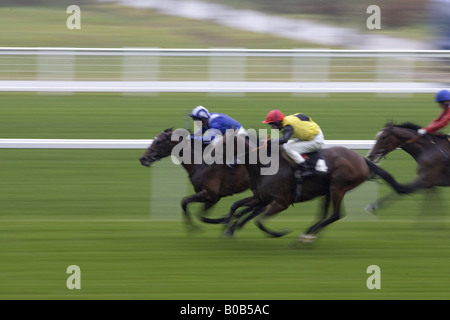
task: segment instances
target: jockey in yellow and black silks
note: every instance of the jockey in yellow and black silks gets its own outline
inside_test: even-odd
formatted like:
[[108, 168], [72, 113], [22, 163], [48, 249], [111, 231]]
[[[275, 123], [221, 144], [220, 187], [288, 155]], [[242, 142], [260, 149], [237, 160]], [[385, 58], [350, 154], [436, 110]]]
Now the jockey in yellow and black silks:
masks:
[[311, 118], [301, 113], [286, 116], [279, 110], [271, 110], [267, 115], [263, 123], [268, 123], [274, 129], [283, 130], [282, 137], [278, 139], [279, 144], [284, 144], [285, 151], [300, 168], [300, 172], [296, 172], [296, 176], [307, 177], [312, 176], [313, 172], [303, 157], [302, 154], [313, 152], [322, 148], [324, 143], [324, 136], [318, 124], [314, 122]]

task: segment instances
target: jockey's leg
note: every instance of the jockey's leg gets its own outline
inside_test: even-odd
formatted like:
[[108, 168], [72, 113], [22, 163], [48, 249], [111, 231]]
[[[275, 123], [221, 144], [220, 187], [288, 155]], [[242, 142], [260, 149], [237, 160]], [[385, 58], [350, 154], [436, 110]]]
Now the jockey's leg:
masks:
[[303, 144], [309, 141], [302, 141], [298, 139], [294, 139], [285, 144], [284, 147], [285, 151], [298, 166], [298, 169], [296, 169], [294, 174], [297, 179], [301, 179], [303, 177], [308, 177], [313, 175], [313, 172], [301, 154], [303, 149]]
[[290, 141], [284, 145], [286, 151], [293, 161], [299, 165], [300, 171], [300, 175], [298, 175], [299, 172], [296, 172], [296, 177], [306, 177], [311, 176], [314, 174], [312, 170], [307, 163], [303, 157], [302, 154], [313, 152], [318, 150], [322, 148], [324, 143], [324, 136], [321, 130], [313, 139], [309, 141], [305, 141], [298, 139], [294, 139]]

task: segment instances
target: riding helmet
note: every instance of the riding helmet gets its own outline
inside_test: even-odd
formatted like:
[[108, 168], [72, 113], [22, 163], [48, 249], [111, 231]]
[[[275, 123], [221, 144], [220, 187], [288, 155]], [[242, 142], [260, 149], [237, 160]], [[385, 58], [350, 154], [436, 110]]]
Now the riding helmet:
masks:
[[280, 110], [272, 110], [267, 114], [266, 119], [261, 123], [271, 123], [278, 122], [283, 120], [285, 116], [284, 115]]
[[209, 119], [210, 115], [210, 114], [207, 109], [200, 105], [196, 107], [195, 107], [192, 112], [189, 116], [193, 118], [202, 119]]
[[450, 101], [450, 93], [449, 91], [444, 89], [440, 91], [436, 94], [435, 101], [438, 102]]

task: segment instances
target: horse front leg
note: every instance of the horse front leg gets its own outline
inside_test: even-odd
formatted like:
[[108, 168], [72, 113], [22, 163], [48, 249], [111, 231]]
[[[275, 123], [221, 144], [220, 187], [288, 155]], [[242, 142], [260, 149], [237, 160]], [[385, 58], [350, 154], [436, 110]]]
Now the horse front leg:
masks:
[[397, 199], [399, 196], [397, 192], [393, 191], [391, 192], [385, 196], [369, 204], [365, 207], [365, 209], [368, 213], [376, 215], [376, 210], [385, 207], [390, 203]]
[[195, 230], [199, 228], [198, 226], [194, 225], [188, 210], [188, 206], [190, 203], [197, 202], [213, 202], [215, 203], [219, 200], [213, 199], [211, 197], [206, 190], [203, 190], [195, 194], [184, 198], [181, 203], [184, 218], [185, 218], [186, 225], [188, 226], [189, 230]]
[[[407, 184], [400, 185], [400, 195], [413, 193], [421, 189], [425, 189], [429, 188], [433, 186], [432, 182], [430, 180], [429, 176], [425, 176], [422, 174], [411, 182]], [[381, 198], [367, 205], [365, 208], [366, 211], [372, 214], [376, 214], [375, 210], [385, 207], [391, 203], [399, 198], [399, 193], [392, 191], [392, 192]]]
[[210, 224], [216, 224], [225, 223], [227, 216], [220, 218], [210, 218], [206, 217], [207, 214], [211, 209], [219, 200], [218, 198], [217, 201], [213, 202], [206, 202], [204, 206], [203, 213], [203, 215], [199, 215], [199, 217], [198, 217], [202, 222]]
[[[260, 214], [264, 211], [266, 207], [264, 206], [257, 206], [255, 209], [255, 206], [251, 206], [241, 211], [237, 214], [235, 216], [235, 220], [232, 224], [228, 226], [224, 233], [224, 235], [228, 237], [232, 237], [233, 236], [236, 229], [240, 229], [249, 221]], [[244, 218], [240, 220], [238, 219], [243, 216], [250, 211], [252, 211], [252, 213], [248, 215]]]
[[[258, 205], [260, 204], [260, 201], [255, 195], [239, 200], [233, 203], [228, 214], [226, 218], [226, 222], [228, 225], [224, 233], [225, 236], [229, 237], [233, 236], [236, 227], [238, 222], [238, 218], [251, 211]], [[236, 216], [235, 213], [238, 209], [245, 206], [249, 207], [239, 212]], [[234, 219], [232, 218], [237, 218], [233, 223], [230, 222]]]
[[[289, 202], [288, 204], [284, 204], [274, 200], [270, 204], [267, 209], [255, 222], [256, 225], [259, 229], [268, 234], [272, 237], [278, 238], [283, 236], [291, 232], [291, 230], [290, 229], [279, 231], [274, 231], [266, 227], [263, 222], [269, 217], [270, 217], [278, 213], [287, 209], [289, 205]], [[265, 207], [261, 208], [265, 210]]]

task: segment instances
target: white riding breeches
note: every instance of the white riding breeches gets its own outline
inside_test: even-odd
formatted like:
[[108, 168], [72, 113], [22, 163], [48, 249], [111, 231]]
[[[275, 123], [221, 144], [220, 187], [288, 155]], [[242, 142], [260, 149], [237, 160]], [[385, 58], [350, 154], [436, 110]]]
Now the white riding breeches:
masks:
[[321, 130], [312, 140], [308, 141], [302, 140], [295, 138], [291, 140], [284, 144], [284, 148], [286, 152], [292, 159], [295, 163], [300, 164], [306, 161], [300, 154], [310, 153], [318, 150], [322, 148], [324, 144], [324, 136]]

